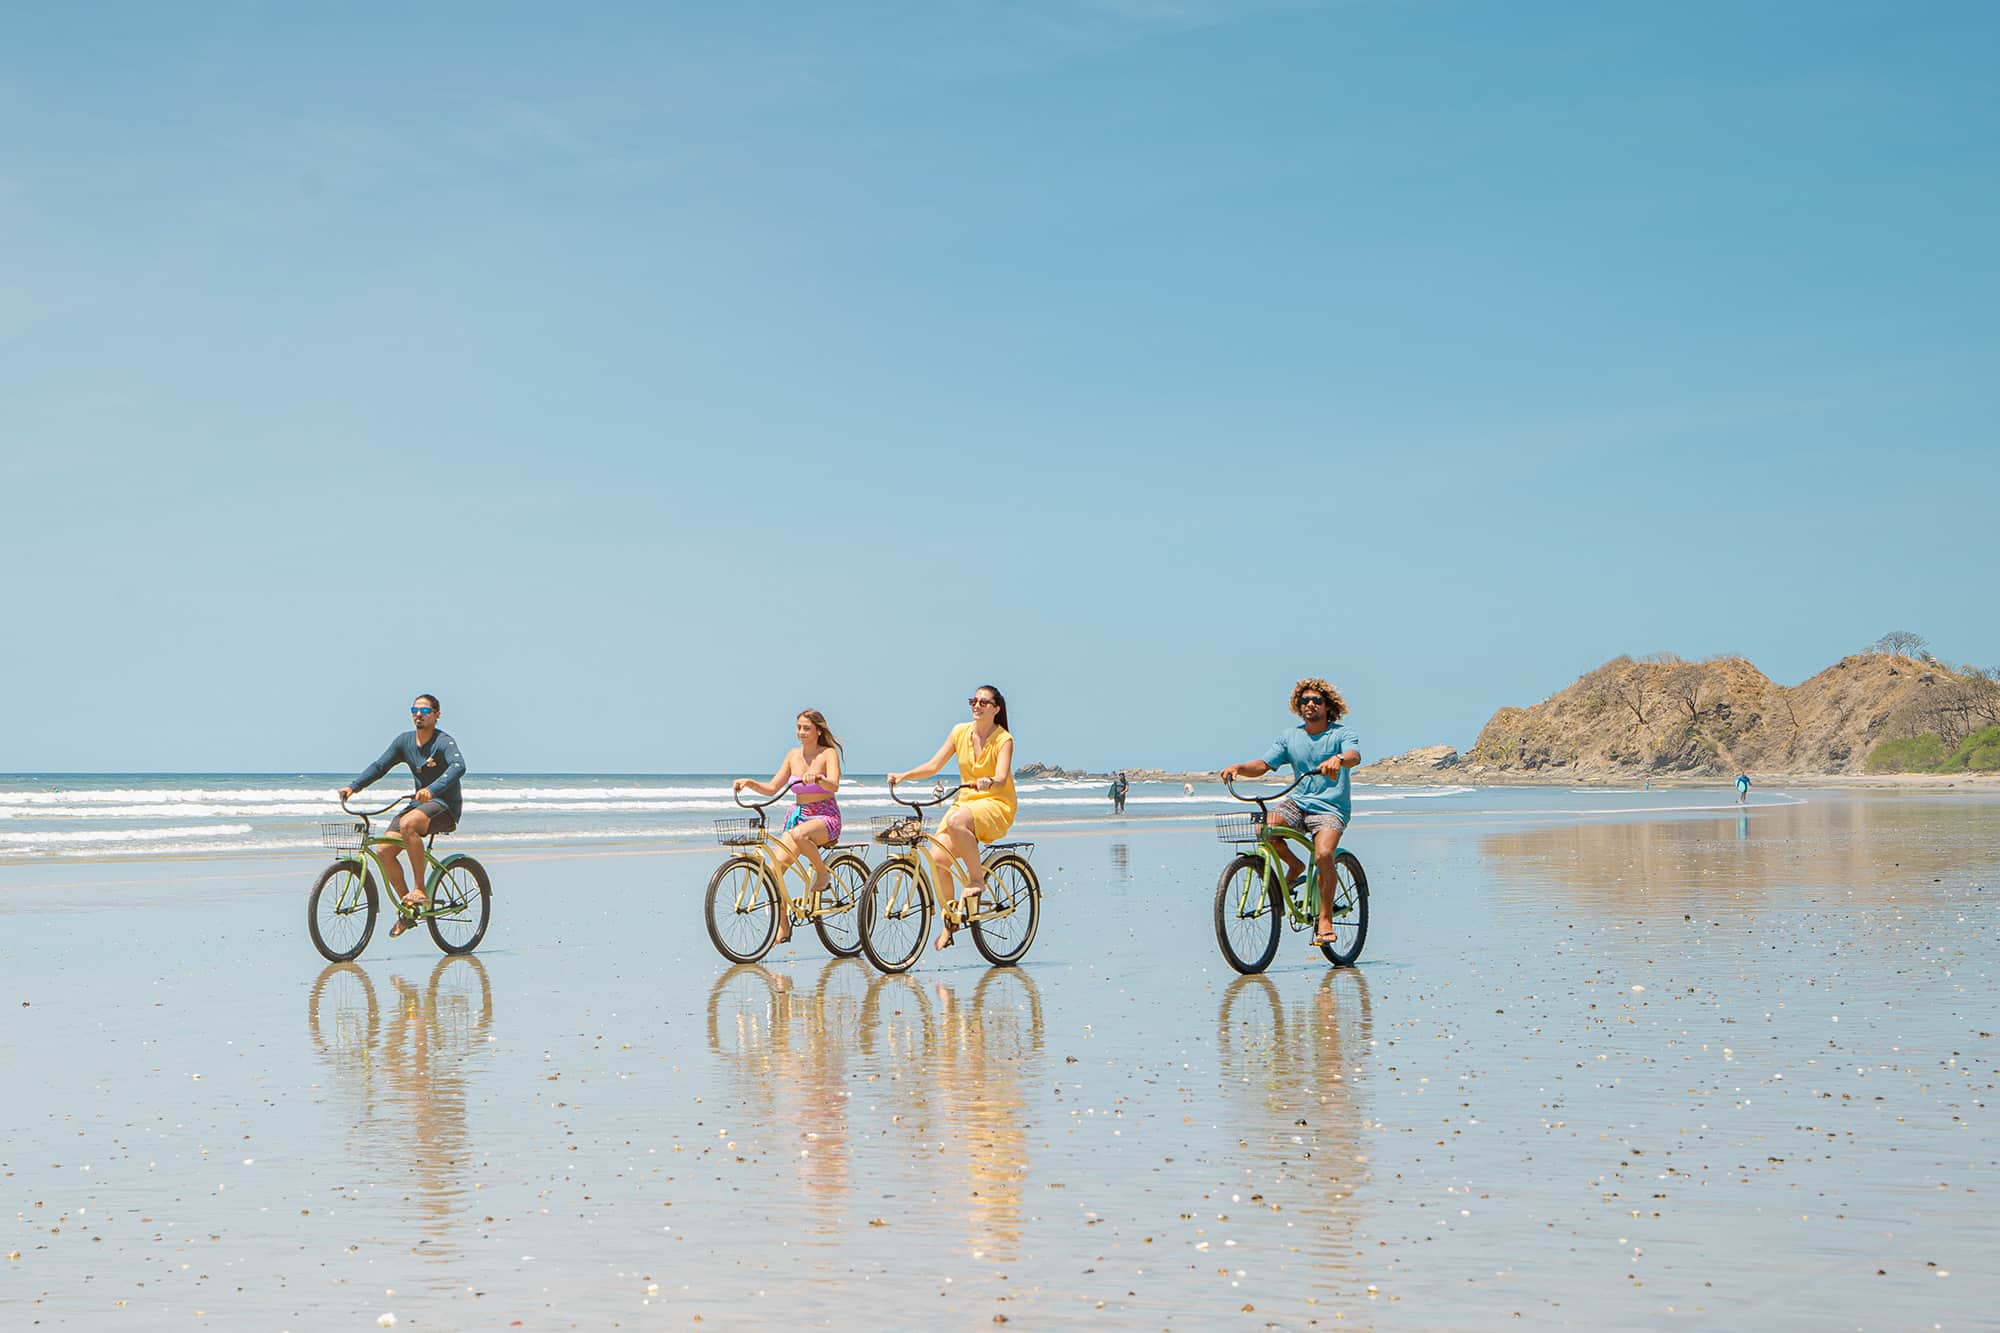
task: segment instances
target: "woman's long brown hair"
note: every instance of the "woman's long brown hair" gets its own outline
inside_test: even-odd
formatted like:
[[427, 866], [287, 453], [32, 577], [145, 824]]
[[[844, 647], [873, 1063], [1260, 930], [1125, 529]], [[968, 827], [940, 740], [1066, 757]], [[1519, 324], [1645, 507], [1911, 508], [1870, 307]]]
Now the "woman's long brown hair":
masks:
[[823, 714], [817, 709], [806, 709], [800, 711], [797, 716], [810, 720], [817, 728], [820, 742], [824, 745], [829, 745], [844, 754], [844, 747], [832, 732]]

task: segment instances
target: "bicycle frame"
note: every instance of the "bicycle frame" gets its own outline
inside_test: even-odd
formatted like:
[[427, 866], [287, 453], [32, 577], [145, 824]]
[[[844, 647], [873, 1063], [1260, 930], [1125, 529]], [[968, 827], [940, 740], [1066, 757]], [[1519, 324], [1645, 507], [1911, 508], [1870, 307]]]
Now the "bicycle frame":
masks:
[[[1287, 922], [1296, 929], [1316, 924], [1320, 899], [1318, 866], [1312, 838], [1287, 826], [1271, 826], [1267, 824], [1262, 838], [1256, 845], [1256, 853], [1264, 863], [1265, 882], [1285, 885], [1284, 899]], [[1306, 874], [1300, 882], [1290, 883], [1275, 847], [1276, 839], [1290, 840], [1303, 849]], [[1246, 882], [1244, 907], [1253, 906], [1246, 901], [1250, 890]]]
[[[1267, 805], [1288, 795], [1308, 776], [1300, 773], [1285, 789], [1271, 796], [1245, 797], [1236, 794], [1232, 780], [1224, 784], [1236, 799], [1257, 805], [1263, 832], [1254, 846], [1264, 865], [1265, 884], [1275, 883], [1285, 885], [1284, 900], [1287, 923], [1295, 929], [1316, 926], [1321, 899], [1318, 862], [1312, 837], [1304, 832], [1285, 825], [1271, 825]], [[1277, 849], [1280, 840], [1297, 843], [1303, 851], [1306, 873], [1298, 883], [1290, 883]], [[1251, 916], [1255, 905], [1249, 902], [1250, 886], [1246, 881], [1238, 911]]]
[[[835, 905], [833, 909], [821, 912], [818, 896], [812, 892], [812, 879], [804, 855], [793, 855], [788, 865], [780, 869], [776, 863], [783, 832], [773, 833], [764, 823], [764, 811], [783, 798], [782, 790], [765, 802], [746, 804], [737, 796], [736, 802], [740, 807], [754, 811], [759, 821], [755, 830], [760, 840], [754, 849], [746, 847], [735, 854], [756, 859], [785, 899], [794, 925], [853, 910], [853, 901]], [[739, 914], [754, 906], [745, 896], [754, 890], [753, 884], [747, 882], [738, 888], [733, 906]], [[786, 877], [794, 874], [801, 880], [801, 891], [797, 894], [786, 892]], [[815, 849], [823, 855], [839, 844], [830, 843]], [[797, 904], [808, 903], [802, 914]]]
[[[922, 842], [911, 844], [903, 855], [913, 862], [918, 891], [926, 895], [931, 906], [938, 911], [942, 920], [954, 929], [979, 921], [997, 920], [1013, 913], [1013, 906], [992, 910], [977, 907], [966, 913], [958, 890], [971, 887], [970, 877], [961, 867], [958, 854], [934, 832], [924, 829]], [[942, 854], [954, 891], [949, 903], [942, 899], [935, 879], [934, 858], [924, 853], [926, 844], [935, 846]], [[897, 797], [891, 789], [891, 799], [915, 811], [920, 821], [925, 808], [940, 805], [965, 788], [961, 784], [927, 802], [910, 802]], [[902, 898], [903, 889], [899, 886], [892, 893], [884, 915], [896, 920], [914, 906], [914, 901], [906, 904]]]
[[[423, 905], [406, 904], [399, 900], [395, 906], [398, 914], [412, 920], [423, 920], [442, 915], [456, 915], [463, 905], [455, 905], [445, 912], [437, 907], [437, 888], [454, 863], [462, 858], [462, 853], [454, 853], [440, 859], [433, 854], [431, 844], [436, 834], [430, 834], [424, 840], [424, 860], [429, 870], [423, 887], [425, 898]], [[375, 811], [356, 811], [342, 801], [342, 810], [362, 820], [359, 855], [374, 861], [373, 849], [386, 847], [395, 849], [395, 855], [402, 856], [408, 847], [403, 836], [373, 835], [372, 818], [393, 808], [402, 801], [401, 797]], [[362, 886], [358, 885], [344, 890], [336, 905], [338, 910], [347, 910], [355, 905], [347, 899], [349, 894], [363, 892]]]

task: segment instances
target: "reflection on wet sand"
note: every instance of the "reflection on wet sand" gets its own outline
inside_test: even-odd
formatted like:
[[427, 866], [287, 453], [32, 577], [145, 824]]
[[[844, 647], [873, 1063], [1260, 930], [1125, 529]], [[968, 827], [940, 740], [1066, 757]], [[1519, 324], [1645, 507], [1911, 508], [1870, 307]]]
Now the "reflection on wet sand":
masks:
[[887, 1072], [884, 1094], [896, 1108], [879, 1117], [897, 1149], [920, 1144], [930, 1173], [929, 1155], [942, 1147], [941, 1170], [964, 1175], [971, 1248], [1000, 1259], [1017, 1253], [1021, 1229], [1022, 1184], [1027, 1168], [1025, 1084], [1040, 1060], [1043, 1027], [1040, 996], [1031, 977], [1018, 968], [986, 971], [967, 998], [942, 982], [931, 992], [906, 974], [877, 975], [856, 959], [832, 959], [803, 990], [786, 973], [757, 965], [732, 966], [710, 987], [706, 1036], [749, 1120], [777, 1127], [798, 1141], [798, 1182], [814, 1208], [816, 1233], [837, 1236], [854, 1221], [846, 1209], [855, 1167], [848, 1092], [861, 1068]]
[[1351, 1199], [1369, 1172], [1362, 1146], [1369, 1113], [1365, 1088], [1374, 1023], [1368, 979], [1363, 969], [1329, 969], [1305, 996], [1284, 997], [1279, 982], [1263, 974], [1239, 976], [1223, 991], [1216, 1022], [1220, 1084], [1233, 1124], [1237, 1153], [1246, 1155], [1240, 1183], [1244, 1199], [1259, 1205], [1278, 1203], [1304, 1230], [1316, 1281], [1354, 1276], [1355, 1235], [1360, 1213]]
[[799, 1144], [792, 1152], [801, 1187], [816, 1206], [816, 1232], [837, 1234], [852, 1171], [847, 1112], [847, 1084], [868, 991], [869, 968], [857, 959], [829, 958], [809, 989], [799, 991], [790, 975], [752, 963], [727, 969], [711, 987], [707, 1008], [707, 1037], [751, 1118]]
[[468, 1193], [466, 1179], [472, 1155], [467, 1116], [467, 1085], [484, 1059], [493, 1013], [492, 989], [485, 968], [475, 954], [439, 958], [423, 989], [392, 973], [393, 1001], [385, 1014], [368, 970], [350, 962], [330, 965], [316, 979], [309, 995], [308, 1024], [313, 1044], [328, 1069], [333, 1103], [346, 1122], [347, 1158], [394, 1181], [405, 1168], [413, 1178], [419, 1215], [417, 1253], [446, 1264], [459, 1257], [450, 1240], [456, 1210]]
[[1131, 878], [1129, 845], [1124, 841], [1111, 843], [1110, 850], [1113, 883], [1121, 884], [1130, 882]]
[[1891, 899], [1910, 887], [1962, 872], [1988, 854], [1996, 811], [1991, 801], [1911, 801], [1829, 798], [1786, 806], [1748, 810], [1718, 818], [1566, 824], [1487, 834], [1478, 845], [1505, 887], [1542, 892], [1553, 886], [1578, 905], [1624, 909], [1643, 903], [1660, 904], [1659, 892], [1674, 893], [1674, 905], [1723, 906], [1739, 901], [1743, 891], [1834, 885], [1871, 902]]
[[938, 1127], [945, 1146], [944, 1170], [960, 1169], [967, 1191], [969, 1220], [968, 1248], [1002, 1262], [1019, 1258], [1024, 1183], [1028, 1172], [1025, 1084], [1039, 1064], [1043, 1035], [1042, 1003], [1032, 977], [1018, 968], [995, 968], [984, 973], [966, 1001], [944, 981], [937, 984], [940, 1011], [937, 1038], [924, 1064], [944, 1123]]

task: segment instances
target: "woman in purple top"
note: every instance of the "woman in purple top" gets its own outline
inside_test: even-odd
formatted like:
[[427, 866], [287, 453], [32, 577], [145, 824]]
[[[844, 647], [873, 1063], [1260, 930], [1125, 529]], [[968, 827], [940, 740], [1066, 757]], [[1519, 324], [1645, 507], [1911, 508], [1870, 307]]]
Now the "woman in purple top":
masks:
[[789, 786], [796, 801], [773, 853], [781, 902], [776, 943], [784, 943], [791, 938], [790, 909], [785, 871], [795, 859], [803, 857], [812, 873], [811, 892], [816, 893], [827, 886], [830, 875], [817, 849], [838, 842], [842, 819], [835, 796], [841, 782], [841, 746], [820, 711], [808, 708], [796, 716], [798, 746], [789, 751], [771, 780], [764, 782], [749, 778], [734, 779], [733, 789], [748, 789], [768, 797]]

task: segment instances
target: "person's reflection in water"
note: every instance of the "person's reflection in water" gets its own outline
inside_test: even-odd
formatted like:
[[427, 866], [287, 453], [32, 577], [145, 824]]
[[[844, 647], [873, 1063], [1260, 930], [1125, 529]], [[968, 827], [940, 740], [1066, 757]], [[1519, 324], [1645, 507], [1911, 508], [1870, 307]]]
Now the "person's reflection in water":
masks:
[[1313, 1277], [1352, 1280], [1361, 1276], [1353, 1240], [1358, 1217], [1350, 1200], [1369, 1171], [1362, 1153], [1362, 1127], [1367, 1119], [1366, 1075], [1373, 1021], [1367, 978], [1362, 969], [1344, 968], [1327, 971], [1306, 996], [1297, 992], [1298, 977], [1282, 978], [1291, 999], [1281, 994], [1280, 983], [1263, 974], [1239, 976], [1224, 990], [1217, 1016], [1217, 1039], [1222, 1091], [1235, 1108], [1234, 1135], [1249, 1155], [1242, 1184], [1247, 1198], [1267, 1195], [1306, 1228]]
[[470, 954], [439, 958], [422, 990], [399, 975], [391, 975], [396, 1002], [384, 1013], [368, 972], [352, 963], [332, 964], [317, 977], [309, 998], [308, 1029], [329, 1073], [335, 1104], [344, 1114], [352, 1159], [376, 1163], [392, 1174], [404, 1168], [413, 1173], [419, 1212], [416, 1252], [447, 1263], [459, 1256], [448, 1244], [457, 1208], [467, 1194], [465, 1179], [472, 1157], [467, 1119], [467, 1085], [477, 1061], [483, 1060], [493, 1015], [492, 988], [481, 960]]
[[1114, 842], [1110, 849], [1114, 883], [1125, 883], [1131, 880], [1128, 845], [1123, 842]]
[[711, 1051], [722, 1060], [749, 1115], [784, 1139], [802, 1189], [815, 1206], [817, 1232], [830, 1235], [840, 1229], [852, 1172], [845, 1090], [860, 1025], [868, 967], [856, 959], [832, 958], [823, 965], [810, 989], [799, 993], [788, 975], [754, 964], [734, 966], [723, 973], [711, 989], [708, 1008], [708, 1038]]
[[1000, 1263], [1018, 1259], [1022, 1225], [1023, 1190], [1028, 1168], [1024, 1082], [1039, 1063], [1042, 1038], [1041, 1000], [1031, 976], [1017, 968], [994, 968], [983, 974], [966, 1003], [947, 982], [937, 982], [940, 1016], [934, 1048], [926, 1062], [943, 1102], [945, 1136], [960, 1146], [955, 1158], [964, 1164], [969, 1217], [968, 1249]]

